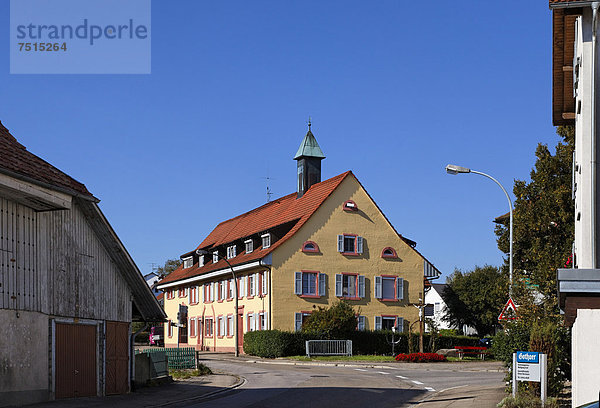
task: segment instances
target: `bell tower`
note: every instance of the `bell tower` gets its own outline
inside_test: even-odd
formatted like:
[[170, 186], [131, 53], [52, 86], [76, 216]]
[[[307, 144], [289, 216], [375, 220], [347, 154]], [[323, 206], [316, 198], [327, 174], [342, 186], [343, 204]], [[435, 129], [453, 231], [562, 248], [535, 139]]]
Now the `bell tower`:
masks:
[[309, 119], [308, 126], [308, 131], [303, 140], [294, 158], [297, 162], [297, 198], [301, 198], [304, 194], [312, 185], [321, 182], [321, 162], [325, 157], [317, 142], [315, 137], [311, 131], [311, 123]]

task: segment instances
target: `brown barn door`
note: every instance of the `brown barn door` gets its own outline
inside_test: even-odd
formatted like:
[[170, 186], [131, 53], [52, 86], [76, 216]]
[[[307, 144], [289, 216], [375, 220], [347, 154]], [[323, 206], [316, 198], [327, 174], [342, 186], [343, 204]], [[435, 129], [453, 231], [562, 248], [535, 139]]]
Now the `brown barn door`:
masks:
[[91, 396], [97, 396], [96, 343], [96, 326], [57, 323], [55, 327], [55, 372], [56, 398], [69, 398]]
[[129, 389], [128, 381], [129, 361], [129, 324], [125, 322], [106, 322], [106, 395], [127, 393]]

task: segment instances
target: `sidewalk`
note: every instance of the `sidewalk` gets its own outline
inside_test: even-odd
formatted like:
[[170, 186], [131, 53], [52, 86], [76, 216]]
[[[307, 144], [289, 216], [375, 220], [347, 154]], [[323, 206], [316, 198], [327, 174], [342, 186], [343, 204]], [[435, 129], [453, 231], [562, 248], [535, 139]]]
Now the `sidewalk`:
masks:
[[144, 408], [176, 406], [182, 403], [198, 401], [235, 388], [243, 384], [243, 380], [236, 376], [219, 374], [192, 378], [185, 380], [177, 380], [172, 383], [153, 387], [144, 387], [135, 392], [129, 394], [103, 397], [95, 397], [61, 400], [27, 406], [33, 408], [57, 408], [94, 407], [129, 408]]
[[504, 390], [505, 386], [490, 387], [492, 386], [460, 386], [437, 392], [432, 396], [424, 399], [412, 406], [411, 408], [495, 408], [502, 399], [507, 396]]

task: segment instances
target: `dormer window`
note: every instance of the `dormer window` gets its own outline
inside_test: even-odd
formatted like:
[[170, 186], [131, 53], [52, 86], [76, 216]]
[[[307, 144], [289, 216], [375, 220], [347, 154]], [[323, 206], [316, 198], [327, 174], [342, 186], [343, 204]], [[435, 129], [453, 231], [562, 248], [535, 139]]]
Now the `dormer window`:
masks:
[[251, 239], [247, 239], [249, 240], [244, 241], [245, 245], [245, 251], [246, 253], [250, 253], [253, 252], [253, 240]]
[[343, 210], [346, 211], [357, 211], [358, 209], [358, 208], [355, 202], [351, 200], [347, 200], [343, 205]]
[[397, 258], [397, 254], [395, 250], [394, 249], [390, 247], [387, 247], [383, 249], [381, 256], [383, 258]]
[[227, 258], [229, 259], [233, 258], [237, 255], [236, 246], [234, 245], [227, 247]]
[[214, 251], [213, 254], [213, 260], [212, 258], [213, 263], [216, 263], [220, 260], [219, 259], [218, 251]]
[[205, 266], [204, 265], [204, 255], [200, 255], [199, 258], [199, 267]]
[[187, 257], [183, 259], [183, 268], [189, 268], [193, 266], [193, 257]]
[[320, 251], [318, 246], [315, 242], [311, 241], [305, 241], [302, 247], [302, 252], [309, 253], [317, 253]]
[[262, 243], [262, 249], [269, 248], [271, 244], [271, 235], [272, 234], [269, 233], [261, 235]]

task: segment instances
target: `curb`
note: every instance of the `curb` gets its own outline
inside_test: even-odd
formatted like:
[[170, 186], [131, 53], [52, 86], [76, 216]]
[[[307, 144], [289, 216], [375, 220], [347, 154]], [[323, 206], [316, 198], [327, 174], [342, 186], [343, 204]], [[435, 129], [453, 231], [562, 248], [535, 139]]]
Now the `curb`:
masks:
[[237, 379], [236, 383], [230, 386], [214, 391], [195, 397], [186, 398], [170, 402], [152, 405], [148, 405], [149, 408], [162, 407], [175, 406], [184, 403], [197, 402], [222, 394], [226, 393], [242, 386], [248, 381], [243, 377], [237, 375], [229, 374], [212, 374], [215, 375], [226, 375], [234, 377]]

